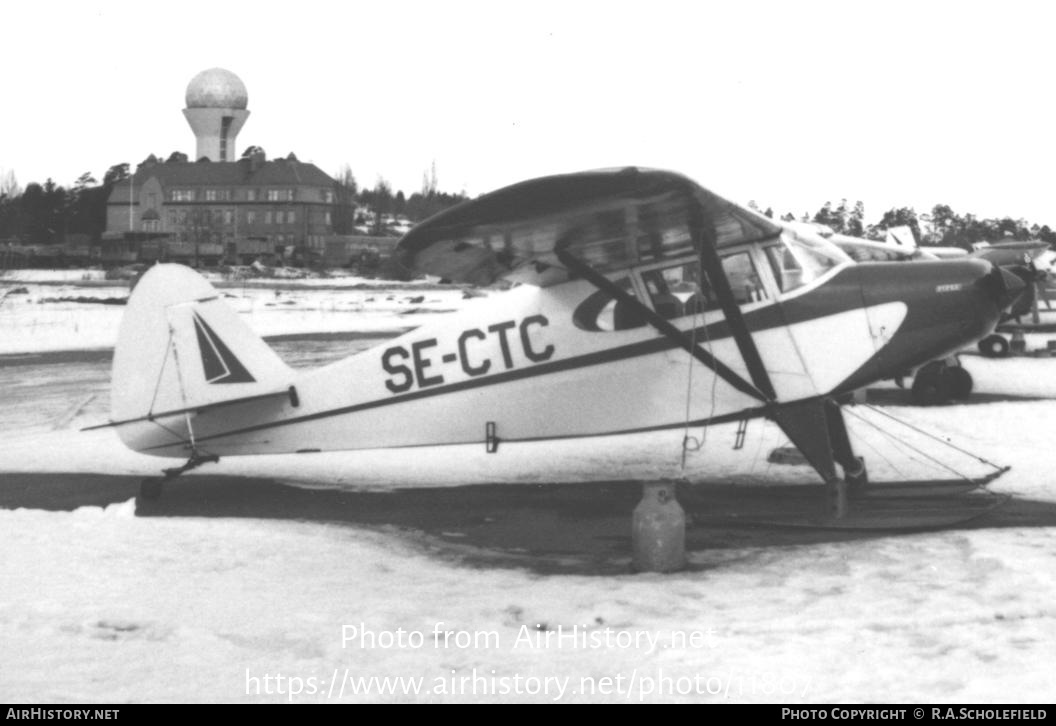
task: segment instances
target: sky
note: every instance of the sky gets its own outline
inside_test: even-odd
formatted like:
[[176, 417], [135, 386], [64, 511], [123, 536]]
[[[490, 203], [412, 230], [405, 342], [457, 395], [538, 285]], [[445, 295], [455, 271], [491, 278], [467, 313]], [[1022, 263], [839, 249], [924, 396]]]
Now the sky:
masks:
[[733, 201], [800, 215], [844, 198], [864, 201], [869, 222], [891, 207], [910, 206], [923, 213], [939, 202], [980, 217], [1009, 216], [1056, 227], [1052, 175], [1056, 167], [1056, 59], [1050, 50], [1056, 5], [1043, 2], [909, 2], [733, 1], [622, 0], [387, 2], [303, 0], [293, 3], [185, 0], [163, 4], [109, 0], [60, 1], [8, 4], [0, 12], [0, 45], [6, 56], [5, 101], [0, 110], [0, 175], [13, 171], [21, 185], [48, 178], [67, 186], [87, 170], [99, 180], [110, 165], [178, 151], [194, 155], [194, 138], [182, 114], [187, 83], [200, 71], [219, 66], [235, 72], [248, 88], [250, 115], [237, 140], [237, 153], [255, 144], [272, 156], [294, 154], [333, 175], [347, 163], [361, 185], [372, 186], [381, 178], [410, 195], [435, 161], [440, 190], [476, 195], [535, 176], [633, 164], [678, 171]]

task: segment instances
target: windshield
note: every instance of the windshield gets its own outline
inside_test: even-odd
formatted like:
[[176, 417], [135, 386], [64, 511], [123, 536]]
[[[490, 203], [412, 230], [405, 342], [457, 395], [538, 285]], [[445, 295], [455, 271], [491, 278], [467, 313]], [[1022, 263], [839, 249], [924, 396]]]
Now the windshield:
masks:
[[786, 233], [778, 240], [764, 248], [781, 292], [787, 292], [812, 282], [836, 266], [851, 261], [847, 255], [834, 245], [820, 238], [816, 239], [791, 235]]

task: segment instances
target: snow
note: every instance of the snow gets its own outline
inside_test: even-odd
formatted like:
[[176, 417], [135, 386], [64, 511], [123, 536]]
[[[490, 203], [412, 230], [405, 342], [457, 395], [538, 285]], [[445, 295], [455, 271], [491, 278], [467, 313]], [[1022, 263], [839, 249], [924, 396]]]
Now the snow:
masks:
[[[275, 289], [273, 283], [290, 281], [261, 281], [221, 284], [221, 293], [255, 331], [264, 337], [325, 332], [385, 332], [395, 334], [421, 325], [429, 316], [459, 309], [463, 302], [463, 292], [458, 288], [419, 284], [384, 288], [375, 287], [380, 283], [359, 278], [301, 280], [293, 289]], [[116, 342], [123, 306], [81, 302], [59, 301], [63, 298], [86, 298], [98, 300], [128, 297], [128, 287], [124, 284], [85, 285], [21, 280], [25, 273], [42, 271], [14, 271], [1, 280], [0, 298], [0, 355], [47, 351], [103, 349], [112, 348]]]
[[[78, 349], [111, 345], [121, 307], [70, 304], [45, 327], [47, 304], [9, 299], [0, 305], [3, 350], [27, 356], [0, 360], [0, 388], [6, 396], [0, 443], [0, 700], [30, 702], [655, 702], [1039, 702], [1056, 697], [1051, 671], [1056, 625], [1056, 497], [1050, 453], [1056, 413], [1052, 359], [963, 357], [981, 394], [961, 405], [914, 409], [899, 391], [878, 391], [884, 405], [848, 408], [848, 425], [874, 480], [946, 476], [921, 451], [973, 476], [989, 468], [887, 418], [885, 413], [1011, 469], [991, 487], [1012, 497], [1006, 513], [970, 525], [929, 533], [775, 538], [693, 528], [688, 570], [671, 575], [630, 574], [628, 530], [634, 479], [686, 478], [692, 487], [815, 483], [807, 467], [769, 463], [767, 453], [788, 443], [774, 426], [753, 420], [744, 447], [735, 450], [736, 424], [690, 433], [704, 442], [681, 463], [683, 431], [503, 446], [495, 456], [478, 447], [235, 458], [188, 473], [153, 514], [134, 501], [135, 481], [172, 462], [126, 451], [111, 430], [79, 431], [107, 417], [108, 355]], [[457, 306], [457, 293], [392, 291], [367, 304], [364, 290], [279, 291], [297, 302], [275, 309], [273, 291], [246, 290], [232, 300], [258, 330], [302, 333], [309, 329], [384, 336], [415, 319], [405, 308]], [[323, 344], [276, 344], [293, 365], [312, 365], [372, 342], [367, 336]], [[346, 512], [327, 512], [328, 503], [282, 514], [284, 484], [337, 490]], [[210, 490], [246, 505], [239, 513], [196, 494]], [[359, 678], [398, 679], [355, 693]], [[57, 286], [25, 296], [57, 296]], [[300, 491], [297, 503], [325, 494]], [[420, 294], [427, 300], [412, 305], [401, 298]]]

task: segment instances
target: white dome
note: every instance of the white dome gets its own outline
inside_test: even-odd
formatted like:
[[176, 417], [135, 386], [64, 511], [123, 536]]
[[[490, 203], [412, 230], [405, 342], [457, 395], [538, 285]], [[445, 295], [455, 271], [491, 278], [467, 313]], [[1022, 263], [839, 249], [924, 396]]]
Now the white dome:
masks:
[[186, 103], [188, 108], [225, 108], [246, 109], [248, 100], [248, 96], [245, 86], [239, 77], [226, 69], [218, 68], [211, 68], [196, 75], [188, 85], [186, 93]]

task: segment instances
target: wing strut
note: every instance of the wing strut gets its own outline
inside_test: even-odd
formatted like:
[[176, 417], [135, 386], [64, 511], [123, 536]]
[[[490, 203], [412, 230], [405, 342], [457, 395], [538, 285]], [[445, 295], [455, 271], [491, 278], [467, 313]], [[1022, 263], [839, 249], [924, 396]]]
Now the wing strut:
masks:
[[648, 322], [662, 334], [683, 348], [703, 364], [736, 389], [762, 402], [773, 399], [764, 395], [758, 388], [742, 378], [734, 371], [699, 346], [695, 345], [691, 337], [647, 306], [643, 302], [620, 287], [595, 270], [591, 266], [568, 251], [566, 244], [558, 244], [555, 248], [558, 259], [571, 271], [577, 273], [596, 287], [639, 311]]
[[707, 217], [707, 212], [698, 204], [692, 203], [687, 205], [690, 232], [701, 256], [701, 264], [711, 284], [754, 385], [763, 395], [766, 402], [774, 402], [776, 393], [753, 338], [744, 321], [739, 305], [735, 299], [716, 247], [716, 237], [714, 224]]

